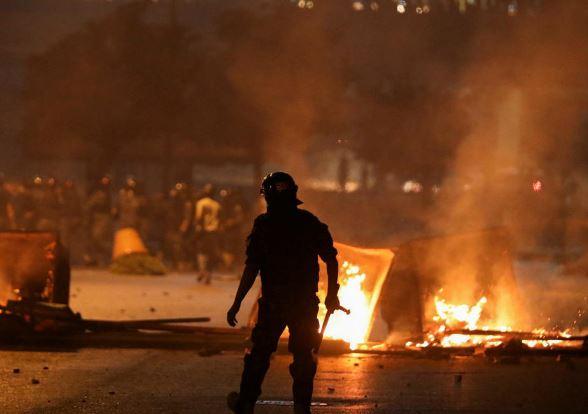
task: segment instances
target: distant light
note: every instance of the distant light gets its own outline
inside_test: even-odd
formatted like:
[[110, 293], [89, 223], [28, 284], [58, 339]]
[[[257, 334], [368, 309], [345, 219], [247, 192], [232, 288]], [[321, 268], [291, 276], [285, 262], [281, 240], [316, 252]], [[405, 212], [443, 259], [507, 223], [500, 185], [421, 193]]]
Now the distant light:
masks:
[[430, 7], [428, 5], [424, 5], [422, 9], [425, 14], [429, 13], [430, 11]]
[[406, 6], [403, 4], [398, 4], [397, 7], [397, 12], [401, 14], [405, 13], [406, 9]]
[[301, 8], [305, 8], [306, 6], [306, 1], [304, 0], [300, 0], [298, 3], [298, 7]]
[[364, 10], [365, 6], [364, 6], [363, 2], [359, 1], [354, 1], [352, 4], [352, 8], [356, 11], [360, 11]]
[[541, 180], [536, 180], [532, 182], [532, 188], [534, 192], [541, 192], [543, 189], [543, 184]]
[[515, 0], [508, 5], [508, 15], [510, 16], [514, 16], [517, 14], [518, 10], [517, 4]]
[[372, 11], [378, 11], [379, 9], [379, 5], [378, 3], [374, 1], [375, 2], [371, 2], [370, 7]]
[[423, 12], [423, 8], [421, 8], [420, 6], [416, 8], [416, 13], [418, 14], [422, 14]]
[[306, 6], [308, 9], [312, 9], [314, 6], [314, 2], [312, 1], [307, 1]]
[[344, 138], [337, 138], [336, 143], [336, 144], [341, 145], [343, 145], [347, 143], [348, 141], [347, 139], [343, 137]]
[[404, 193], [418, 193], [422, 192], [423, 188], [422, 184], [418, 182], [413, 180], [409, 180], [404, 183], [402, 189]]

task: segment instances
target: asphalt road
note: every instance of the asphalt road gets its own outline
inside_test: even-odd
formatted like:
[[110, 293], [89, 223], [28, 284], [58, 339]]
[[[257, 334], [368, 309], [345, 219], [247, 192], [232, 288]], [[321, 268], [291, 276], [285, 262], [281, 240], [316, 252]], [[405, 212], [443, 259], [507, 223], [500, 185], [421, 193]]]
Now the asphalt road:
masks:
[[[313, 408], [316, 413], [588, 413], [588, 358], [559, 362], [553, 359], [540, 358], [515, 364], [492, 363], [483, 358], [473, 357], [436, 360], [358, 355], [321, 357], [316, 383], [315, 401], [324, 405]], [[0, 413], [228, 413], [225, 404], [226, 393], [237, 389], [242, 365], [242, 354], [233, 352], [205, 357], [194, 351], [127, 349], [82, 349], [66, 352], [0, 350]], [[123, 320], [166, 317], [211, 316], [210, 326], [223, 326], [226, 309], [231, 303], [237, 283], [234, 276], [219, 277], [209, 287], [196, 283], [194, 275], [170, 275], [166, 277], [120, 276], [103, 271], [76, 269], [73, 274], [71, 305], [85, 317]], [[267, 400], [290, 401], [289, 356], [279, 355], [274, 358], [262, 398]], [[585, 285], [569, 287], [569, 279], [557, 279], [555, 283], [541, 284], [544, 289], [579, 296], [563, 302], [575, 304], [585, 302]], [[548, 301], [541, 295], [541, 306], [529, 302], [530, 309], [547, 309], [546, 304], [553, 303], [548, 313], [569, 314], [569, 309], [558, 309], [556, 301]], [[276, 405], [260, 405], [256, 413], [289, 413], [292, 408]], [[238, 317], [243, 324], [256, 295], [250, 294]], [[538, 283], [525, 283], [526, 293]], [[537, 277], [537, 269], [527, 272]], [[538, 294], [528, 294], [528, 298], [538, 298]]]
[[[357, 355], [321, 357], [315, 388], [315, 401], [327, 405], [313, 408], [315, 413], [585, 413], [588, 406], [588, 358], [561, 362], [550, 359], [539, 359], [513, 364], [492, 363], [483, 358], [471, 357], [437, 360]], [[97, 349], [84, 349], [76, 352], [0, 351], [0, 412], [7, 413], [227, 413], [225, 397], [228, 392], [237, 388], [242, 362], [239, 352], [203, 357], [192, 351]], [[263, 400], [290, 400], [289, 355], [277, 355], [274, 360], [264, 388]], [[291, 408], [272, 404], [257, 407], [256, 413], [289, 413]]]

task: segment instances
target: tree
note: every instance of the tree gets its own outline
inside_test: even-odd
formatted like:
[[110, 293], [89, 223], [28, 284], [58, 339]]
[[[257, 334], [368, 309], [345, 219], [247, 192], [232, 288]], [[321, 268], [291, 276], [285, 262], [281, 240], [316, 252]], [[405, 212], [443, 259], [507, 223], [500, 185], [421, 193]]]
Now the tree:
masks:
[[246, 155], [251, 145], [242, 135], [255, 136], [250, 131], [254, 127], [227, 105], [233, 94], [220, 65], [221, 61], [210, 52], [194, 33], [172, 21], [164, 24], [149, 22], [145, 18], [149, 2], [135, 2], [121, 6], [113, 13], [64, 38], [44, 53], [30, 59], [26, 77], [24, 137], [28, 154], [35, 157], [55, 157], [88, 159], [96, 172], [103, 173], [119, 159], [148, 159], [162, 162], [169, 178], [170, 165], [180, 159], [197, 158], [203, 150], [221, 144], [241, 148]]

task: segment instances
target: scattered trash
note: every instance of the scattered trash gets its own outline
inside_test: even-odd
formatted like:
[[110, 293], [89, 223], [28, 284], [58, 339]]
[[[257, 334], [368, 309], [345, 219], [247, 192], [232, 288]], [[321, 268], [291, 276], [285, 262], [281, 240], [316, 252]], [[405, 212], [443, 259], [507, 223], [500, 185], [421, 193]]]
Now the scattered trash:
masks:
[[462, 382], [462, 375], [460, 374], [458, 374], [454, 376], [454, 383], [457, 384], [461, 384]]
[[154, 307], [150, 307], [149, 311], [153, 313], [157, 311], [156, 310]]
[[115, 395], [116, 394], [115, 391], [109, 391], [110, 396], [111, 395]]
[[21, 372], [19, 368], [14, 368], [13, 371], [14, 374], [19, 374]]
[[32, 384], [35, 385], [40, 384], [40, 381], [37, 379], [33, 378], [31, 381]]
[[329, 387], [328, 389], [328, 393], [331, 394], [335, 392], [335, 388]]
[[44, 366], [43, 369], [44, 370], [49, 370], [49, 367], [48, 366]]

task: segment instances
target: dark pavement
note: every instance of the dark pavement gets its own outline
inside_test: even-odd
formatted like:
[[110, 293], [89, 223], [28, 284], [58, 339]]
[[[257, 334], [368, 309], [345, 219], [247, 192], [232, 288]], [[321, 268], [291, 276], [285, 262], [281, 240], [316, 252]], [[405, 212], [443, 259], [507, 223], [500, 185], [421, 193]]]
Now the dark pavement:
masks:
[[[550, 359], [537, 359], [516, 364], [497, 364], [480, 357], [469, 357], [446, 360], [434, 360], [360, 355], [324, 356], [320, 362], [316, 385], [315, 401], [328, 404], [314, 409], [315, 413], [584, 413], [588, 405], [588, 359], [582, 359], [560, 362]], [[0, 404], [2, 413], [226, 413], [225, 394], [237, 388], [242, 364], [240, 353], [233, 353], [204, 357], [192, 351], [99, 349], [85, 349], [75, 352], [0, 351]], [[273, 362], [262, 398], [272, 400], [290, 400], [290, 380], [287, 368], [289, 355], [277, 355]], [[257, 413], [289, 413], [292, 408], [270, 405], [257, 407]], [[32, 384], [33, 379], [39, 380], [39, 384]]]

